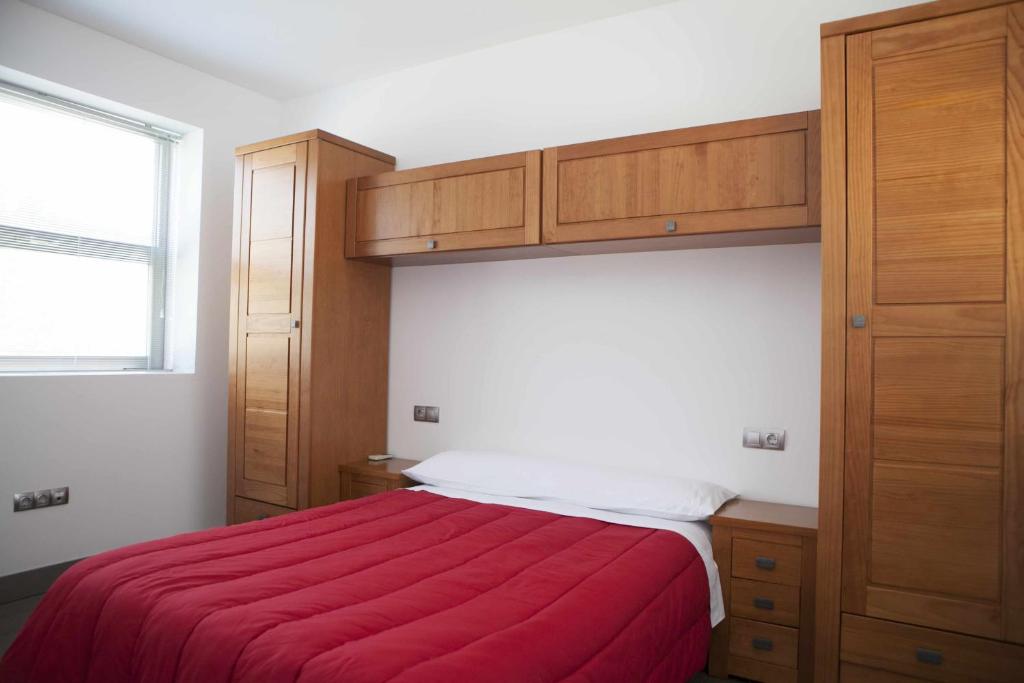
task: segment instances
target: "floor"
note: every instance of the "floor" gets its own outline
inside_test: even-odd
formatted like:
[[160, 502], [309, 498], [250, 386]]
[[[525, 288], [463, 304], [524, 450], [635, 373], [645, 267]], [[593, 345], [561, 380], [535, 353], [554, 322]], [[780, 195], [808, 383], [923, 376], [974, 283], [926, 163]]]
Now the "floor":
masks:
[[35, 596], [16, 601], [0, 604], [0, 655], [6, 650], [15, 638], [21, 627], [31, 613], [42, 596]]
[[[0, 604], [0, 656], [6, 650], [13, 641], [21, 627], [37, 604], [42, 596], [36, 596], [9, 603]], [[699, 673], [688, 683], [730, 683], [723, 679], [713, 678], [704, 673]]]

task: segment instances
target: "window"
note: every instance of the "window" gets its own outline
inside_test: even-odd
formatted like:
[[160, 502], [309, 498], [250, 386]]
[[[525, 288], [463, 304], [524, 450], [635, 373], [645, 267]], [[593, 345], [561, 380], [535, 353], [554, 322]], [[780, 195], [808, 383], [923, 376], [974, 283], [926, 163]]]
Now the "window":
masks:
[[85, 371], [165, 369], [165, 315], [168, 287], [168, 235], [172, 167], [178, 135], [170, 131], [0, 82], [0, 371]]

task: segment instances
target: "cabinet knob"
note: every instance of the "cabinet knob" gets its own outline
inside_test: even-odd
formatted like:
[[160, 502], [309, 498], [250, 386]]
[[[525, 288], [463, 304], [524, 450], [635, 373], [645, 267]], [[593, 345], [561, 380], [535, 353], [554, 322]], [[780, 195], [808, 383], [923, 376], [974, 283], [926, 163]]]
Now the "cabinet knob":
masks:
[[755, 558], [755, 564], [758, 568], [768, 570], [774, 570], [776, 563], [774, 559], [766, 557], [759, 556]]
[[291, 329], [299, 329], [300, 327], [300, 321], [296, 319], [291, 319], [290, 324]]
[[916, 651], [916, 658], [919, 662], [932, 665], [941, 665], [943, 658], [941, 651], [919, 647]]
[[865, 315], [860, 314], [856, 314], [851, 317], [851, 324], [853, 328], [865, 328], [867, 320]]
[[436, 248], [437, 244], [436, 240], [431, 239], [427, 241], [426, 245], [427, 249], [432, 249]]
[[755, 608], [769, 611], [774, 610], [774, 602], [772, 599], [760, 597], [755, 597], [753, 600], [753, 604]]
[[256, 520], [263, 520], [268, 518], [268, 514], [266, 513], [261, 513], [257, 515]]
[[773, 651], [773, 640], [766, 638], [752, 638], [752, 645], [753, 649], [763, 651]]
[[676, 232], [677, 228], [677, 222], [674, 220], [668, 220], [665, 226], [666, 232], [671, 233]]

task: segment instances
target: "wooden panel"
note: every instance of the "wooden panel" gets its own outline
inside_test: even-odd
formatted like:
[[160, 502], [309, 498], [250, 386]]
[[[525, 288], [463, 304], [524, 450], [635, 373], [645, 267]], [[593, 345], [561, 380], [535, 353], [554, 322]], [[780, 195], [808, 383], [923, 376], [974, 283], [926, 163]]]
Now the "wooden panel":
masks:
[[[295, 168], [294, 163], [282, 166], [274, 166], [253, 171], [252, 180], [252, 212], [250, 241], [255, 241], [279, 238], [291, 238], [293, 217], [295, 180]], [[292, 151], [294, 158], [294, 148], [284, 148]]]
[[840, 683], [920, 683], [923, 679], [857, 665], [843, 662], [840, 667]]
[[874, 68], [874, 93], [876, 160], [876, 175], [879, 182], [929, 175], [980, 174], [989, 175], [1000, 172], [1004, 164], [1005, 48], [1002, 42], [933, 52], [879, 63]]
[[998, 470], [932, 465], [877, 463], [874, 468], [871, 514], [870, 583], [981, 600], [995, 600], [999, 598], [1000, 558], [1001, 479]]
[[691, 145], [713, 141], [767, 135], [808, 129], [808, 111], [794, 113], [655, 132], [566, 145], [546, 150], [556, 152], [557, 159], [561, 161], [686, 145]]
[[868, 31], [962, 13], [1005, 4], [1008, 0], [937, 0], [904, 7], [826, 23], [821, 25], [821, 34], [822, 38], [864, 31]]
[[[847, 662], [931, 681], [958, 683], [966, 681], [1007, 683], [1020, 680], [1019, 675], [1024, 668], [1024, 647], [929, 629], [845, 614], [842, 621], [842, 659]], [[919, 648], [941, 653], [941, 664], [924, 663], [918, 660]]]
[[966, 14], [949, 16], [930, 21], [907, 24], [873, 32], [872, 53], [875, 59], [922, 51], [927, 51], [1001, 38], [1006, 35], [1006, 7], [998, 7]]
[[565, 161], [559, 165], [558, 219], [560, 223], [800, 204], [805, 203], [806, 132], [798, 131], [777, 134]]
[[815, 675], [817, 681], [835, 681], [837, 674], [842, 563], [843, 481], [844, 474], [846, 328], [846, 85], [845, 37], [838, 36], [822, 40], [821, 48], [821, 224], [822, 242], [821, 249], [822, 277], [821, 294], [822, 318], [819, 492], [819, 527], [817, 541], [815, 629], [811, 631], [815, 642]]
[[354, 142], [320, 129], [314, 129], [236, 147], [235, 152], [236, 156], [247, 155], [264, 150], [289, 146], [302, 142], [320, 140], [327, 142], [338, 148], [352, 151], [360, 158], [365, 158], [368, 163], [379, 161], [378, 168], [393, 168], [396, 161], [393, 156]]
[[[732, 581], [729, 575], [732, 562], [732, 549], [733, 543], [732, 528], [725, 526], [715, 526], [712, 530], [712, 547], [714, 560], [719, 569], [723, 598], [723, 603], [726, 607], [731, 604], [731, 589]], [[727, 609], [724, 620], [714, 627], [708, 661], [708, 673], [712, 676], [718, 678], [725, 678], [729, 672], [729, 658], [730, 624], [731, 618]]]
[[873, 306], [871, 315], [873, 336], [919, 337], [928, 336], [1004, 336], [1006, 331], [1006, 306], [1002, 304], [926, 304], [902, 306]]
[[868, 586], [866, 615], [896, 621], [967, 633], [992, 638], [1001, 638], [1001, 610], [997, 604], [973, 601], [875, 586]]
[[525, 176], [523, 168], [514, 168], [438, 180], [434, 182], [435, 212], [432, 234], [499, 229], [524, 225], [524, 200]]
[[242, 523], [264, 519], [289, 513], [295, 511], [289, 508], [273, 505], [240, 497], [234, 497], [232, 502], [233, 506], [233, 523]]
[[[730, 646], [730, 654], [782, 666], [796, 668], [798, 660], [797, 655], [798, 631], [792, 628], [764, 623], [741, 618], [733, 617], [731, 621]], [[755, 648], [755, 641], [770, 641], [764, 644], [768, 649]]]
[[709, 520], [713, 526], [738, 526], [745, 530], [754, 529], [762, 531], [786, 534], [792, 540], [792, 535], [805, 536], [812, 536], [816, 535], [818, 517], [816, 508], [743, 499], [734, 499], [721, 507]]
[[763, 683], [795, 683], [798, 679], [798, 673], [796, 669], [738, 656], [729, 656], [729, 675]]
[[346, 182], [349, 178], [390, 170], [394, 165], [323, 140], [312, 147], [308, 175], [306, 205], [311, 207], [305, 244], [303, 319], [313, 321], [302, 336], [301, 370], [302, 406], [299, 423], [299, 503], [303, 506], [323, 505], [339, 500], [339, 464], [386, 450], [388, 343], [390, 311], [390, 268], [385, 265], [345, 259]]
[[[733, 541], [732, 576], [799, 587], [801, 578], [801, 551], [799, 547], [739, 538]], [[772, 561], [774, 566], [767, 568], [759, 567], [758, 558]]]
[[255, 242], [250, 245], [248, 300], [248, 314], [286, 314], [291, 311], [292, 295], [292, 240], [288, 238]]
[[847, 301], [843, 324], [846, 338], [846, 396], [843, 518], [842, 606], [845, 611], [863, 612], [866, 599], [866, 557], [868, 552], [869, 532], [867, 521], [870, 497], [871, 455], [872, 321], [868, 319], [866, 328], [847, 328], [847, 316], [868, 313], [872, 300], [873, 225], [874, 205], [871, 50], [871, 35], [863, 34], [847, 38], [847, 201], [848, 229], [847, 252]]
[[874, 458], [884, 460], [918, 461], [998, 467], [1002, 461], [1003, 437], [1002, 424], [1003, 402], [1003, 340], [998, 338], [887, 338], [876, 340], [874, 355]]
[[810, 683], [814, 681], [815, 641], [815, 624], [817, 541], [817, 537], [805, 538], [802, 552], [802, 583], [800, 589], [800, 616], [801, 626], [799, 639], [798, 662], [800, 683]]
[[423, 182], [389, 186], [361, 191], [357, 195], [358, 205], [356, 223], [357, 240], [367, 241], [409, 237], [431, 233], [433, 229], [434, 213], [434, 184], [431, 180]]
[[1024, 3], [1017, 2], [1008, 7], [1007, 78], [1007, 243], [1008, 273], [1006, 295], [1007, 308], [1004, 490], [1003, 515], [1004, 532], [1003, 609], [1004, 620], [1003, 637], [1016, 643], [1024, 643]]
[[800, 591], [798, 587], [743, 579], [733, 579], [729, 614], [746, 618], [795, 627], [800, 625]]
[[1003, 300], [1005, 258], [1005, 205], [1003, 172], [1001, 166], [984, 173], [916, 177], [880, 182], [876, 194], [876, 257], [875, 270], [877, 303], [971, 302]]
[[373, 257], [416, 252], [505, 247], [539, 243], [540, 203], [540, 152], [528, 152], [387, 173], [361, 178], [349, 184], [349, 220], [352, 224], [348, 237], [347, 254], [352, 257]]
[[288, 406], [290, 339], [286, 335], [248, 335], [245, 359], [245, 372], [246, 378], [244, 404], [246, 408], [287, 411]]
[[244, 419], [244, 459], [243, 470], [245, 478], [281, 486], [287, 485], [287, 413], [279, 411], [255, 409], [246, 409]]

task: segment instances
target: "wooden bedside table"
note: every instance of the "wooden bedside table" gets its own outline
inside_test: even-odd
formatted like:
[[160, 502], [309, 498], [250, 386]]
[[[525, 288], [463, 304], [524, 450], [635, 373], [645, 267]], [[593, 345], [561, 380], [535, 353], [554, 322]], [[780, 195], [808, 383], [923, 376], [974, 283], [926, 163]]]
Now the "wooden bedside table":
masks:
[[401, 471], [416, 465], [418, 461], [396, 458], [383, 461], [373, 462], [365, 460], [341, 464], [339, 468], [340, 480], [340, 500], [349, 500], [406, 487], [417, 485], [414, 481], [402, 475]]
[[805, 683], [813, 680], [816, 542], [818, 510], [814, 508], [735, 499], [722, 507], [709, 521], [713, 528], [712, 542], [714, 555], [721, 577], [726, 617], [714, 630], [708, 668], [710, 676], [721, 677], [732, 675], [766, 683]]

